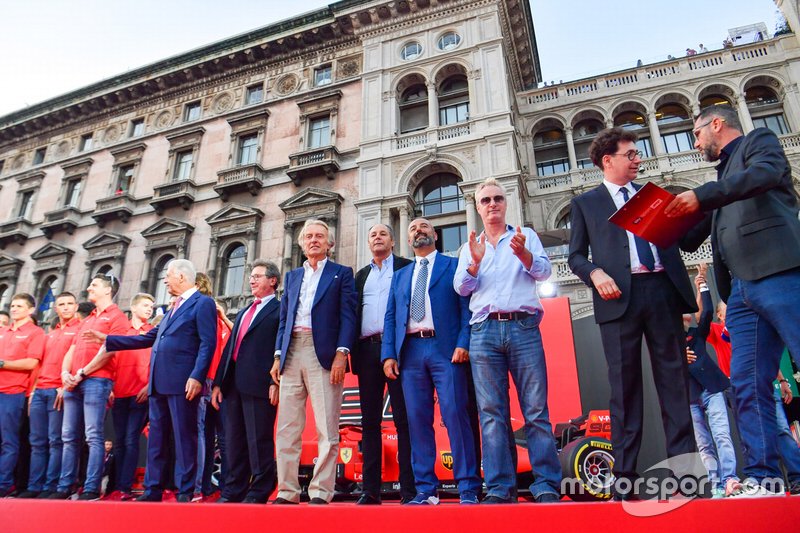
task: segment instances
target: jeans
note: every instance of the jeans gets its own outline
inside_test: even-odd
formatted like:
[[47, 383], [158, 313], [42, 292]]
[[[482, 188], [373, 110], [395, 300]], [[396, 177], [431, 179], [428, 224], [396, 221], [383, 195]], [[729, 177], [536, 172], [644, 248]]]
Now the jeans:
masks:
[[211, 396], [213, 380], [207, 377], [198, 405], [198, 447], [197, 470], [194, 492], [197, 494], [208, 495], [213, 492], [212, 477], [214, 466], [215, 446], [218, 442], [222, 459], [221, 472], [218, 481], [220, 490], [224, 488], [225, 466], [224, 441], [223, 432], [221, 428], [220, 412], [214, 409], [211, 403]]
[[791, 433], [782, 401], [779, 397], [776, 401], [776, 413], [778, 430], [777, 443], [780, 456], [787, 473], [787, 477], [790, 484], [800, 482], [800, 449]]
[[63, 448], [61, 476], [56, 489], [60, 492], [69, 492], [77, 480], [83, 436], [79, 433], [82, 424], [85, 428], [85, 437], [89, 452], [84, 492], [100, 492], [100, 484], [103, 472], [104, 454], [104, 422], [107, 402], [113, 385], [111, 380], [104, 378], [86, 378], [72, 391], [64, 392], [64, 416], [62, 432]]
[[30, 433], [31, 455], [30, 472], [28, 484], [28, 490], [33, 492], [52, 491], [56, 490], [61, 471], [62, 453], [62, 433], [63, 410], [55, 410], [54, 403], [58, 393], [56, 388], [36, 389], [30, 401]]
[[736, 457], [730, 433], [730, 429], [724, 392], [712, 393], [703, 391], [700, 397], [700, 403], [694, 403], [690, 405], [696, 442], [702, 461], [708, 472], [710, 481], [714, 487], [724, 486], [730, 478], [738, 480], [736, 473]]
[[140, 437], [148, 416], [148, 402], [136, 403], [136, 396], [121, 398], [116, 398], [112, 410], [112, 416], [115, 434], [114, 451], [114, 457], [116, 470], [115, 489], [122, 492], [129, 493], [132, 487], [139, 459]]
[[470, 345], [470, 358], [480, 418], [482, 436], [484, 477], [488, 495], [510, 500], [516, 488], [515, 464], [508, 450], [516, 445], [510, 438], [512, 433], [509, 398], [509, 371], [514, 382], [523, 417], [529, 458], [534, 478], [530, 490], [535, 499], [546, 493], [560, 494], [561, 471], [547, 405], [547, 379], [545, 358], [539, 326], [541, 313], [518, 320], [510, 321], [487, 320], [472, 325]]
[[14, 472], [19, 454], [20, 442], [20, 430], [25, 404], [25, 392], [13, 394], [0, 393], [0, 492], [6, 491], [11, 488], [14, 483]]
[[772, 383], [778, 372], [780, 359], [785, 345], [796, 360], [800, 350], [800, 309], [797, 305], [797, 296], [800, 292], [800, 269], [794, 269], [754, 281], [745, 281], [734, 277], [728, 303], [726, 322], [732, 341], [731, 380], [735, 394], [738, 427], [745, 451], [745, 474], [759, 482], [767, 478], [777, 479], [781, 477], [779, 466], [778, 443], [775, 437], [778, 433]]

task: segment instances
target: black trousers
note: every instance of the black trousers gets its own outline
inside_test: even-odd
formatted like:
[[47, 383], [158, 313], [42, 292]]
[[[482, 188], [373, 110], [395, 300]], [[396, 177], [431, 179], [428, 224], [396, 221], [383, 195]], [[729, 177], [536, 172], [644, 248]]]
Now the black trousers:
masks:
[[611, 394], [610, 405], [612, 440], [614, 459], [614, 474], [619, 478], [635, 479], [637, 459], [641, 446], [643, 422], [643, 383], [641, 357], [642, 337], [647, 341], [655, 385], [659, 400], [668, 457], [696, 451], [688, 397], [688, 372], [685, 351], [685, 333], [683, 328], [680, 296], [665, 273], [633, 275], [632, 279], [630, 303], [624, 315], [616, 320], [599, 325], [607, 363]]
[[376, 497], [380, 497], [381, 481], [382, 449], [381, 424], [383, 416], [383, 406], [384, 390], [388, 385], [393, 419], [397, 429], [398, 441], [398, 454], [400, 473], [401, 497], [412, 498], [416, 495], [415, 481], [411, 465], [411, 448], [405, 402], [400, 380], [386, 379], [380, 358], [381, 344], [359, 341], [358, 357], [360, 358], [358, 375], [362, 421], [363, 490]]
[[264, 504], [277, 485], [277, 472], [275, 456], [274, 430], [276, 414], [276, 407], [270, 404], [268, 399], [240, 393], [233, 386], [224, 396], [223, 425], [225, 436], [225, 453], [227, 457], [227, 471], [222, 496], [232, 502], [239, 502], [249, 497]]

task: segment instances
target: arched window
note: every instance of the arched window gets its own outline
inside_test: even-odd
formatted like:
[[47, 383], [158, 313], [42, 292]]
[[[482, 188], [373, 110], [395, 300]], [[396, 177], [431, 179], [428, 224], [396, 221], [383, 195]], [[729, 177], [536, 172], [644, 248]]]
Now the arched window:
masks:
[[715, 105], [723, 105], [721, 104], [733, 105], [730, 99], [722, 95], [716, 94], [712, 94], [702, 98], [700, 101], [700, 108], [701, 110], [707, 107]]
[[55, 301], [58, 279], [56, 276], [50, 276], [45, 278], [38, 290], [36, 296], [38, 316], [46, 320], [51, 311]]
[[156, 306], [164, 305], [168, 303], [170, 297], [165, 282], [169, 262], [174, 259], [172, 255], [165, 255], [159, 259], [156, 265], [156, 273], [154, 290], [155, 302]]
[[573, 136], [578, 168], [589, 168], [593, 166], [589, 154], [589, 148], [591, 143], [598, 133], [604, 129], [604, 125], [601, 121], [591, 118], [577, 122], [573, 128]]
[[424, 129], [428, 127], [428, 95], [426, 86], [421, 83], [410, 86], [402, 93], [399, 106], [400, 114], [400, 133], [406, 133]]
[[566, 138], [563, 130], [554, 128], [538, 132], [534, 135], [533, 142], [538, 176], [546, 176], [570, 172], [568, 150], [566, 143]]
[[97, 274], [108, 275], [109, 273], [113, 273], [113, 269], [112, 265], [104, 264], [97, 270]]
[[689, 112], [682, 106], [676, 103], [668, 103], [659, 107], [656, 111], [657, 124], [662, 133], [661, 136], [666, 153], [670, 154], [681, 152], [692, 151], [694, 143], [693, 126]]
[[427, 178], [417, 190], [415, 199], [420, 215], [426, 217], [462, 211], [465, 209], [463, 196], [457, 184], [459, 181], [458, 177], [452, 174], [443, 173], [441, 174], [435, 174]]
[[444, 80], [439, 87], [439, 121], [441, 126], [464, 122], [469, 120], [469, 95], [468, 84], [466, 76], [462, 74], [458, 74], [450, 77]]
[[764, 127], [770, 129], [777, 135], [788, 134], [790, 130], [786, 122], [781, 101], [777, 94], [770, 87], [760, 86], [753, 86], [746, 90], [745, 95], [748, 108], [751, 115], [754, 127]]
[[234, 296], [242, 294], [247, 252], [245, 245], [237, 244], [230, 248], [225, 258], [223, 265], [223, 283], [219, 286], [223, 287], [223, 296]]
[[614, 126], [629, 130], [636, 132], [639, 137], [636, 143], [637, 148], [643, 153], [643, 158], [653, 157], [653, 150], [647, 127], [647, 122], [642, 114], [636, 111], [625, 111], [615, 116], [614, 121]]
[[659, 126], [673, 123], [691, 119], [689, 113], [685, 108], [677, 104], [671, 103], [659, 107], [656, 111], [656, 118]]

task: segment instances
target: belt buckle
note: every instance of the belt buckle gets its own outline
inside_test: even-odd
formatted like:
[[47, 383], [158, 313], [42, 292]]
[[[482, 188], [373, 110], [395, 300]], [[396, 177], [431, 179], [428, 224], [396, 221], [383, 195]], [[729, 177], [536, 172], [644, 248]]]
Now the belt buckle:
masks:
[[508, 321], [512, 321], [514, 318], [514, 313], [502, 313], [498, 312], [497, 315], [497, 320], [501, 322]]
[[430, 330], [424, 330], [419, 332], [420, 339], [421, 338], [431, 338], [435, 335], [434, 331]]

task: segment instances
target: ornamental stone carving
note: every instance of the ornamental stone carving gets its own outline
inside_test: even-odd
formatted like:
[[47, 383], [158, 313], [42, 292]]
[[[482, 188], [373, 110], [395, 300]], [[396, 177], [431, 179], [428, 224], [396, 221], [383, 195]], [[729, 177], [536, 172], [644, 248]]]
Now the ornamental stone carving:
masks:
[[154, 124], [155, 128], [159, 130], [169, 127], [172, 123], [174, 119], [174, 116], [171, 110], [164, 110], [157, 115]]
[[212, 104], [212, 111], [218, 114], [223, 113], [229, 110], [233, 107], [234, 97], [231, 92], [223, 92], [215, 97]]
[[24, 164], [25, 159], [25, 155], [19, 155], [12, 161], [11, 165], [11, 169], [14, 170], [18, 170], [22, 168]]
[[346, 60], [339, 63], [338, 73], [337, 77], [341, 78], [345, 78], [355, 76], [360, 73], [360, 65], [358, 59], [353, 59], [351, 60]]
[[276, 85], [276, 90], [279, 94], [284, 95], [290, 94], [292, 92], [298, 87], [299, 81], [296, 75], [292, 74], [287, 74], [279, 79]]
[[121, 133], [120, 128], [116, 125], [112, 125], [105, 129], [103, 136], [103, 143], [108, 144], [113, 143], [119, 140]]
[[63, 140], [57, 145], [56, 150], [56, 156], [60, 158], [65, 157], [68, 155], [71, 147], [71, 143], [67, 140]]

